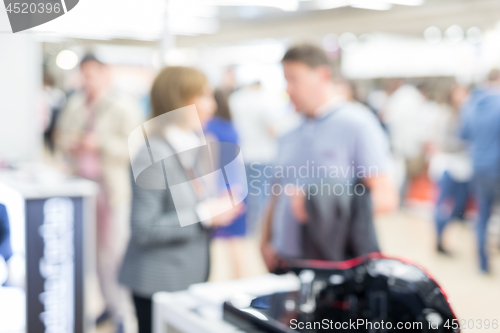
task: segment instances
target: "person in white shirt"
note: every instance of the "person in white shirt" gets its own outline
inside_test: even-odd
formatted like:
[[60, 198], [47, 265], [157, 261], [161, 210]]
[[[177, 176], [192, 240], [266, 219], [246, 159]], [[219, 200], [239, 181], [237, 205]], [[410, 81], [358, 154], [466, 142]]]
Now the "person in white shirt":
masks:
[[435, 211], [435, 220], [437, 231], [437, 252], [448, 255], [450, 254], [443, 245], [443, 235], [445, 228], [449, 221], [455, 218], [460, 219], [464, 219], [467, 202], [471, 194], [472, 190], [471, 182], [473, 174], [473, 166], [465, 142], [459, 137], [460, 123], [460, 117], [459, 112], [468, 95], [468, 88], [457, 85], [453, 87], [450, 96], [450, 106], [443, 108], [435, 124], [435, 138], [431, 141], [430, 150], [431, 156], [429, 166], [429, 173], [430, 177], [438, 182], [439, 186], [439, 193]]
[[247, 229], [250, 234], [258, 229], [267, 196], [264, 189], [264, 170], [271, 165], [277, 154], [277, 141], [278, 123], [283, 117], [284, 103], [271, 92], [266, 91], [262, 88], [261, 83], [257, 81], [232, 93], [229, 99], [229, 103], [233, 122], [239, 137], [241, 150], [244, 158], [247, 172], [249, 193], [247, 200]]

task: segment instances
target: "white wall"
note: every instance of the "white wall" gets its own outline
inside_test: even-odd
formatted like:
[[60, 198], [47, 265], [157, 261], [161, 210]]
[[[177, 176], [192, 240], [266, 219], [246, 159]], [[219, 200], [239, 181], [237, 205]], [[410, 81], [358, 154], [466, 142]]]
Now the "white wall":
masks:
[[403, 36], [378, 34], [372, 37], [369, 41], [355, 44], [343, 53], [342, 62], [342, 74], [348, 78], [355, 79], [363, 79], [387, 77], [459, 76], [472, 77], [477, 69], [476, 65], [479, 61], [478, 52], [478, 46], [471, 44], [466, 41], [459, 43], [452, 43], [444, 40], [438, 44], [432, 45], [428, 43], [422, 38], [408, 38]]
[[0, 33], [0, 161], [15, 162], [33, 161], [38, 157], [42, 146], [40, 119], [41, 77], [42, 66], [41, 61], [41, 49], [39, 43], [34, 40], [33, 36], [27, 33]]

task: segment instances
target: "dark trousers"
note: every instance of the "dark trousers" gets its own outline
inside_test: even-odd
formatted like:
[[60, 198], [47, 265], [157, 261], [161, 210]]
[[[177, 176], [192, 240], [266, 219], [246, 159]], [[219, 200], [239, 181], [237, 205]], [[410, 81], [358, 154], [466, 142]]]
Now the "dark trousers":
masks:
[[138, 296], [134, 294], [133, 296], [133, 300], [135, 308], [137, 318], [138, 322], [139, 333], [152, 333], [152, 302], [151, 298], [146, 298]]
[[477, 226], [477, 230], [478, 248], [481, 270], [486, 272], [489, 271], [488, 256], [486, 247], [487, 243], [487, 232], [488, 222], [490, 218], [492, 209], [494, 203], [499, 197], [499, 192], [500, 177], [496, 174], [490, 174], [486, 172], [481, 173], [476, 172], [474, 179], [474, 184], [479, 205], [479, 214]]
[[453, 179], [447, 171], [443, 175], [443, 176], [440, 182], [440, 192], [436, 207], [435, 217], [438, 233], [438, 243], [441, 243], [442, 235], [447, 224], [451, 219], [456, 218], [463, 219], [470, 191], [470, 182], [458, 182]]

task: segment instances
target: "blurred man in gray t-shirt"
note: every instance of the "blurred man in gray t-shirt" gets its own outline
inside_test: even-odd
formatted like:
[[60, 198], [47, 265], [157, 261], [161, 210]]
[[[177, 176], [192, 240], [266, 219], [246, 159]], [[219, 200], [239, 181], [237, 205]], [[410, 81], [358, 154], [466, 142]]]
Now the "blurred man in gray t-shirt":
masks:
[[285, 78], [288, 84], [287, 91], [296, 109], [304, 117], [301, 125], [285, 135], [280, 139], [278, 156], [275, 165], [264, 173], [269, 180], [268, 191], [273, 195], [264, 221], [261, 249], [266, 265], [271, 272], [275, 270], [280, 258], [301, 258], [303, 254], [301, 240], [301, 225], [309, 222], [305, 207], [306, 193], [310, 191], [322, 191], [321, 186], [333, 179], [344, 188], [337, 188], [336, 192], [354, 190], [355, 181], [369, 188], [375, 213], [385, 213], [394, 210], [398, 205], [398, 195], [388, 176], [390, 164], [390, 154], [388, 142], [377, 119], [370, 111], [360, 104], [349, 102], [345, 96], [345, 86], [342, 81], [333, 79], [327, 57], [322, 49], [311, 45], [303, 45], [289, 48], [282, 61]]

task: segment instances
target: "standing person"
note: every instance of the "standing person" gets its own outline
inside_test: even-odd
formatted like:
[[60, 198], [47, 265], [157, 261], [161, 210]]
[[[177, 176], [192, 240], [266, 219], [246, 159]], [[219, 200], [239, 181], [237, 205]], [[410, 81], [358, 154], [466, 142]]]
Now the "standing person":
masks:
[[99, 191], [96, 204], [97, 222], [97, 271], [102, 293], [106, 304], [106, 310], [101, 319], [109, 314], [115, 323], [118, 332], [134, 332], [136, 327], [132, 305], [128, 291], [118, 283], [117, 276], [129, 235], [128, 216], [128, 207], [130, 199], [128, 136], [133, 129], [140, 124], [140, 112], [133, 102], [111, 90], [110, 83], [110, 69], [93, 55], [89, 54], [82, 59], [80, 66], [83, 82], [83, 91], [75, 93], [71, 96], [58, 121], [56, 131], [56, 146], [63, 153], [71, 172], [76, 175], [90, 179], [98, 183]]
[[462, 112], [462, 128], [461, 137], [468, 142], [473, 164], [473, 184], [479, 204], [479, 213], [477, 227], [477, 238], [481, 272], [486, 273], [490, 271], [487, 252], [487, 228], [494, 202], [498, 199], [500, 183], [500, 70], [496, 69], [490, 72], [487, 84], [474, 90], [469, 101]]
[[[164, 171], [167, 176], [171, 173], [177, 175], [176, 183], [190, 184], [189, 191], [183, 193], [182, 202], [190, 207], [176, 210], [173, 192], [168, 188], [164, 190], [147, 189], [139, 187], [132, 178], [133, 191], [131, 213], [131, 236], [120, 274], [120, 281], [132, 290], [139, 327], [139, 333], [151, 333], [152, 295], [159, 291], [177, 291], [187, 289], [191, 284], [204, 282], [208, 279], [210, 228], [228, 225], [242, 213], [240, 205], [219, 215], [215, 214], [225, 202], [222, 198], [209, 198], [204, 194], [206, 187], [200, 178], [193, 178], [201, 173], [199, 160], [200, 156], [183, 153], [201, 145], [202, 141], [199, 124], [204, 125], [213, 115], [216, 105], [205, 75], [196, 69], [184, 67], [167, 67], [160, 72], [154, 81], [151, 91], [152, 121], [156, 118], [183, 107], [195, 105], [199, 121], [175, 114], [164, 123], [165, 116], [157, 120], [154, 136], [148, 136], [149, 146], [163, 156], [171, 156], [170, 162], [161, 165], [169, 167], [169, 172]], [[133, 165], [149, 165], [151, 161], [148, 148], [144, 146], [133, 162]], [[186, 217], [201, 220], [201, 216], [212, 216], [211, 219], [181, 227], [179, 217]], [[165, 182], [166, 179], [151, 179], [152, 183]], [[179, 199], [178, 191], [175, 198]]]
[[[347, 102], [345, 97], [341, 94], [342, 88], [333, 83], [328, 58], [321, 48], [310, 45], [301, 45], [290, 48], [285, 54], [282, 60], [285, 78], [288, 84], [287, 91], [296, 109], [303, 117], [303, 122], [299, 127], [283, 136], [279, 143], [279, 151], [276, 165], [279, 169], [275, 181], [283, 191], [273, 194], [264, 223], [261, 249], [264, 260], [269, 270], [274, 272], [282, 259], [299, 258], [304, 256], [301, 240], [301, 225], [309, 222], [306, 207], [306, 199], [300, 187], [318, 181], [311, 173], [318, 175], [319, 166], [324, 166], [328, 172], [328, 178], [336, 178], [347, 186], [358, 178], [370, 190], [375, 213], [390, 212], [398, 206], [397, 192], [388, 178], [389, 158], [389, 147], [378, 121], [370, 111], [358, 104]], [[279, 170], [286, 170], [286, 175], [279, 174]], [[331, 175], [332, 170], [339, 172], [335, 175]], [[364, 168], [366, 173], [359, 174]], [[355, 175], [350, 174], [355, 169]], [[311, 166], [316, 169], [310, 170]]]
[[225, 96], [228, 97], [234, 92], [239, 89], [238, 83], [236, 78], [236, 74], [235, 67], [231, 66], [227, 68], [226, 69], [222, 76], [220, 87], [220, 89]]
[[240, 89], [232, 94], [229, 99], [230, 109], [232, 113], [236, 129], [241, 139], [241, 147], [245, 161], [248, 181], [249, 194], [247, 198], [247, 226], [251, 232], [256, 231], [261, 218], [267, 196], [263, 184], [265, 180], [264, 171], [267, 167], [271, 165], [277, 154], [276, 124], [278, 121], [278, 112], [276, 104], [268, 94], [262, 90], [260, 82], [259, 81]]
[[383, 120], [387, 127], [390, 139], [392, 149], [396, 162], [401, 165], [400, 171], [403, 175], [401, 184], [399, 184], [401, 204], [404, 204], [408, 188], [413, 178], [423, 173], [425, 169], [425, 163], [424, 145], [426, 137], [426, 118], [423, 111], [427, 103], [426, 98], [418, 88], [411, 84], [403, 84], [389, 96], [383, 114]]
[[460, 139], [459, 134], [460, 125], [459, 112], [468, 95], [468, 88], [456, 85], [451, 91], [449, 107], [444, 107], [437, 121], [434, 142], [431, 143], [431, 158], [429, 168], [429, 172], [432, 178], [437, 179], [439, 183], [439, 193], [435, 211], [435, 221], [437, 229], [437, 251], [443, 254], [451, 254], [443, 247], [442, 238], [444, 230], [449, 221], [454, 218], [464, 219], [467, 202], [470, 194], [470, 190], [472, 174], [472, 167], [469, 155], [466, 149], [465, 143]]
[[[245, 244], [244, 237], [246, 233], [246, 212], [236, 217], [234, 221], [229, 225], [224, 227], [215, 228], [212, 235], [225, 243], [229, 245], [229, 251], [226, 251], [234, 268], [234, 278], [242, 278], [244, 275], [244, 254]], [[208, 135], [213, 135], [218, 142], [227, 142], [239, 144], [238, 134], [233, 125], [231, 119], [231, 114], [228, 102], [225, 93], [220, 90], [215, 90], [214, 97], [217, 104], [217, 109], [214, 115], [208, 122], [205, 128]], [[219, 164], [222, 166], [230, 162], [231, 156], [227, 156], [226, 152], [222, 149]], [[225, 183], [222, 184], [225, 188]]]
[[43, 74], [43, 93], [44, 105], [46, 113], [45, 117], [44, 138], [46, 146], [52, 154], [54, 150], [54, 133], [57, 120], [59, 114], [66, 101], [66, 96], [63, 91], [55, 87], [55, 81], [52, 75], [45, 71]]

